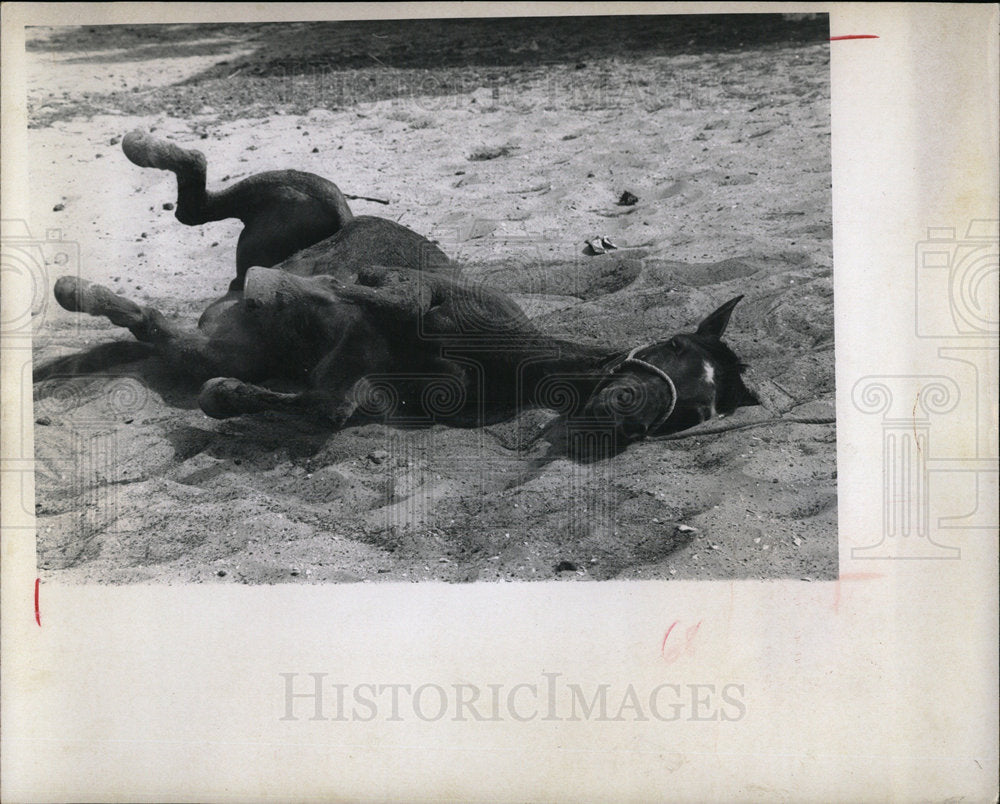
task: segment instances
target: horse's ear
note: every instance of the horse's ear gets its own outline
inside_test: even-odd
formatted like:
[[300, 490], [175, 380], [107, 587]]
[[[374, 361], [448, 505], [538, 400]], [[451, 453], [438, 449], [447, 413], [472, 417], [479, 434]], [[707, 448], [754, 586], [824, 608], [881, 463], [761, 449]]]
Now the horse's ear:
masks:
[[702, 335], [717, 339], [720, 339], [726, 328], [729, 322], [732, 311], [737, 304], [744, 296], [740, 295], [728, 301], [704, 319], [698, 326], [696, 333]]

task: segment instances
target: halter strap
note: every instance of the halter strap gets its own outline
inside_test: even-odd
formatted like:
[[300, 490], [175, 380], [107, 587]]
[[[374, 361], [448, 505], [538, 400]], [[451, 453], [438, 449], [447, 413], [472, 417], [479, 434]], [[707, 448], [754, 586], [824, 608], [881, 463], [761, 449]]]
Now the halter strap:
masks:
[[659, 418], [654, 425], [648, 429], [651, 433], [663, 425], [671, 417], [677, 402], [677, 394], [676, 387], [670, 376], [662, 369], [646, 361], [636, 357], [637, 353], [654, 344], [645, 344], [633, 348], [623, 360], [612, 367], [609, 371], [609, 376], [615, 374], [626, 365], [631, 365], [645, 370], [652, 373], [667, 383], [671, 393], [671, 401], [664, 415]]

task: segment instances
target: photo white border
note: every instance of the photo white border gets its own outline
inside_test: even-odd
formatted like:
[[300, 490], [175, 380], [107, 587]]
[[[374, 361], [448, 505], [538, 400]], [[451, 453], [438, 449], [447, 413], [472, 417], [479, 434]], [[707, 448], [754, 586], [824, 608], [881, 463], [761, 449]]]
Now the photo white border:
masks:
[[[970, 511], [966, 472], [995, 473], [996, 413], [996, 366], [984, 362], [978, 377], [943, 358], [940, 349], [996, 340], [920, 335], [915, 316], [916, 288], [916, 261], [930, 229], [953, 228], [960, 239], [974, 221], [996, 219], [998, 192], [998, 10], [994, 4], [728, 4], [711, 6], [720, 12], [830, 12], [832, 36], [874, 34], [878, 39], [831, 42], [840, 581], [825, 583], [790, 581], [274, 586], [42, 586], [42, 626], [36, 625], [31, 395], [24, 370], [31, 349], [3, 342], [2, 493], [2, 792], [4, 801], [210, 801], [366, 799], [775, 801], [997, 799], [997, 542], [995, 497], [985, 496], [972, 525], [945, 534], [961, 552], [950, 559], [903, 560], [913, 544], [891, 543], [881, 558], [857, 550], [885, 543], [888, 470], [883, 450], [887, 431], [910, 418], [931, 434], [932, 458], [954, 474], [954, 491], [927, 499], [928, 522]], [[284, 721], [283, 673], [326, 673], [332, 684], [543, 684], [548, 672], [589, 689], [607, 683], [613, 695], [663, 685], [743, 685], [744, 715], [733, 721], [546, 720], [483, 722], [463, 720]], [[385, 17], [707, 12], [704, 4], [442, 4], [438, 5], [50, 4], [7, 3], [2, 7], [3, 219], [27, 219], [23, 25], [290, 20]], [[938, 376], [951, 377], [964, 402], [946, 411], [918, 411], [908, 394]], [[859, 402], [858, 383], [878, 377], [903, 414]], [[20, 277], [3, 275], [4, 312], [31, 290]]]

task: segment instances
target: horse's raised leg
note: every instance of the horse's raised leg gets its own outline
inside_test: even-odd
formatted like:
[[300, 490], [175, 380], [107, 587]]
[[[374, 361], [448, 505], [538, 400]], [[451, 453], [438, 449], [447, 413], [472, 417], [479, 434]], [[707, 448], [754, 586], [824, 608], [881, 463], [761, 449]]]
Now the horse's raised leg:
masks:
[[198, 150], [188, 150], [166, 141], [157, 139], [137, 129], [126, 135], [122, 141], [122, 149], [129, 160], [140, 167], [150, 167], [173, 172], [176, 176], [178, 193], [175, 215], [180, 222], [189, 225], [196, 225], [217, 219], [209, 214], [206, 186], [207, 160]]
[[203, 154], [154, 137], [140, 130], [134, 130], [123, 138], [122, 147], [127, 158], [138, 166], [171, 171], [176, 175], [178, 192], [175, 216], [181, 223], [192, 225], [229, 218], [241, 219], [245, 227], [237, 245], [237, 276], [230, 285], [231, 290], [242, 289], [245, 272], [252, 266], [272, 267], [301, 250], [330, 237], [354, 217], [342, 193], [335, 184], [317, 175], [293, 170], [281, 170], [255, 174], [218, 191], [208, 190], [206, 186], [207, 161]]
[[81, 312], [96, 316], [104, 316], [116, 325], [130, 329], [140, 341], [148, 341], [149, 308], [144, 308], [124, 297], [116, 294], [107, 287], [71, 276], [62, 276], [56, 282], [54, 288], [55, 298], [63, 308], [73, 312]]
[[236, 327], [224, 337], [212, 337], [198, 330], [185, 328], [169, 320], [153, 307], [143, 307], [101, 285], [71, 276], [65, 276], [57, 280], [54, 291], [58, 303], [67, 310], [105, 317], [115, 324], [126, 328], [140, 341], [151, 345], [157, 354], [197, 380], [224, 375], [253, 379], [266, 376], [270, 370], [265, 347], [250, 331]]

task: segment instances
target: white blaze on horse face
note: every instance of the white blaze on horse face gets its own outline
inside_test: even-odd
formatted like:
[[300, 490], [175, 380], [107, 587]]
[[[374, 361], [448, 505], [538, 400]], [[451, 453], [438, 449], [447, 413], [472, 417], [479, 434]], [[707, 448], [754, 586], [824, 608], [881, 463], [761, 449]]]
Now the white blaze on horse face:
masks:
[[714, 418], [717, 414], [715, 404], [715, 395], [714, 366], [708, 361], [703, 361], [704, 374], [703, 377], [704, 382], [711, 388], [712, 398], [712, 402], [709, 410], [709, 414], [707, 418]]

